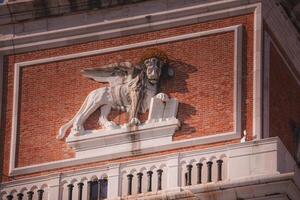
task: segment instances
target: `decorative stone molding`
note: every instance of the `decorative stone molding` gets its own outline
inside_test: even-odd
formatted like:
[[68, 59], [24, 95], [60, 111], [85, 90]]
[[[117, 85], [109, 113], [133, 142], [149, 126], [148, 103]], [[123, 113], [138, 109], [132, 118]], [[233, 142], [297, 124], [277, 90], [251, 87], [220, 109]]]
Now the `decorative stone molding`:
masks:
[[[156, 143], [152, 142], [148, 145], [149, 148], [139, 151], [141, 153], [147, 153], [181, 147], [202, 144], [232, 139], [236, 138], [240, 138], [241, 134], [241, 80], [242, 58], [242, 26], [240, 25], [200, 32], [160, 39], [126, 45], [115, 47], [73, 54], [30, 61], [15, 64], [14, 85], [13, 117], [12, 128], [10, 168], [10, 174], [20, 174], [33, 172], [61, 167], [74, 165], [82, 163], [93, 162], [106, 159], [108, 158], [106, 156], [100, 156], [93, 154], [85, 154], [85, 156], [81, 155], [80, 158], [70, 159], [23, 167], [15, 168], [15, 155], [17, 127], [18, 113], [19, 78], [21, 69], [28, 66], [58, 61], [75, 58], [79, 58], [89, 56], [96, 55], [134, 48], [154, 45], [183, 40], [192, 38], [203, 37], [213, 34], [232, 32], [234, 33], [234, 92], [233, 104], [234, 112], [234, 128], [233, 132], [227, 133], [223, 133], [191, 139], [176, 141], [169, 144], [163, 143], [166, 145], [157, 146], [150, 148], [150, 144], [154, 145]], [[128, 156], [133, 154], [133, 151], [124, 151], [123, 153], [111, 154], [109, 158], [114, 158], [127, 155]], [[178, 122], [173, 123], [172, 129], [176, 129]], [[170, 121], [163, 123], [172, 123]], [[161, 125], [166, 128], [167, 126]], [[150, 124], [146, 126], [150, 127]]]
[[40, 3], [33, 0], [2, 0], [0, 4], [0, 15], [3, 16], [0, 21], [0, 25], [10, 23], [18, 23], [31, 20], [38, 20], [36, 19], [55, 17], [58, 15], [71, 15], [77, 12], [92, 12], [96, 10], [101, 9], [101, 13], [105, 9], [118, 6], [119, 7], [126, 5], [140, 2], [146, 0], [136, 0], [132, 1], [124, 0], [106, 0], [96, 1], [82, 0], [78, 2], [76, 1], [54, 1], [48, 0], [43, 3]]
[[[171, 149], [202, 144], [204, 144], [239, 138], [241, 137], [241, 103], [242, 97], [241, 93], [242, 69], [242, 53], [243, 29], [242, 25], [237, 25], [228, 27], [193, 33], [166, 38], [137, 43], [115, 47], [79, 53], [36, 60], [18, 63], [15, 64], [14, 83], [13, 113], [12, 126], [11, 148], [10, 169], [10, 174], [13, 175], [28, 173], [58, 168], [103, 160], [110, 158], [118, 158], [124, 156], [128, 156], [135, 155], [135, 152], [129, 151], [128, 145], [123, 152], [107, 155], [81, 154], [79, 158], [66, 159], [61, 161], [57, 161], [34, 165], [16, 168], [15, 165], [15, 158], [17, 139], [17, 132], [19, 96], [19, 84], [20, 72], [22, 68], [37, 64], [41, 64], [70, 59], [103, 54], [140, 47], [144, 47], [189, 39], [200, 37], [204, 37], [209, 35], [230, 32], [234, 32], [234, 70], [233, 109], [234, 109], [233, 113], [234, 129], [232, 132], [220, 133], [213, 135], [190, 139], [169, 142], [170, 132], [168, 131], [175, 130], [178, 125], [178, 121], [163, 121], [160, 127], [165, 127], [166, 135], [160, 146], [155, 146], [155, 142], [148, 142], [146, 148], [139, 151], [140, 154], [155, 152]], [[142, 136], [150, 138], [150, 133], [143, 132]], [[151, 127], [151, 122], [147, 125], [145, 125], [145, 130]]]
[[[72, 19], [77, 22], [75, 24], [61, 23], [61, 21], [66, 21], [70, 20], [70, 16], [61, 16], [58, 18], [50, 18], [42, 20], [38, 20], [29, 24], [24, 24], [31, 29], [24, 29], [23, 24], [15, 24], [5, 28], [0, 33], [4, 36], [0, 38], [1, 44], [0, 52], [7, 54], [12, 53], [18, 53], [40, 49], [44, 49], [98, 40], [124, 36], [132, 34], [133, 32], [138, 33], [163, 29], [177, 26], [203, 22], [213, 20], [236, 16], [243, 14], [254, 13], [258, 4], [253, 4], [261, 0], [254, 0], [250, 2], [247, 0], [224, 0], [215, 2], [205, 3], [201, 0], [195, 1], [188, 1], [182, 4], [182, 0], [174, 0], [171, 6], [168, 0], [162, 0], [158, 3], [154, 1], [147, 1], [138, 4], [137, 8], [133, 6], [125, 6], [113, 12], [101, 12], [90, 15], [87, 13], [83, 13], [76, 15], [72, 15]], [[86, 21], [86, 18], [90, 18], [90, 21]], [[19, 33], [18, 31], [24, 30], [24, 32]]]

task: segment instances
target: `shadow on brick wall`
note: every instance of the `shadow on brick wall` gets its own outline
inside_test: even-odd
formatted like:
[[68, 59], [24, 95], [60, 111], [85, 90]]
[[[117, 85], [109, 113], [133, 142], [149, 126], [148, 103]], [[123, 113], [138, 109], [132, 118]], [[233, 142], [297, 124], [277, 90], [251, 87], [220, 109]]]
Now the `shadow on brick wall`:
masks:
[[[171, 59], [169, 63], [170, 67], [174, 70], [174, 77], [171, 78], [166, 80], [162, 80], [161, 85], [161, 92], [163, 92], [167, 94], [172, 97], [176, 97], [176, 99], [178, 95], [186, 94], [193, 91], [189, 91], [187, 84], [190, 74], [195, 73], [198, 71], [197, 67], [187, 63], [183, 62], [180, 60]], [[180, 131], [180, 135], [184, 134], [185, 135], [190, 134], [196, 131], [195, 127], [189, 125], [186, 121], [188, 119], [195, 115], [196, 115], [196, 109], [193, 105], [186, 103], [182, 102], [181, 103], [179, 98], [179, 100], [178, 117], [180, 120], [181, 124]]]
[[8, 88], [7, 84], [8, 80], [8, 60], [7, 56], [4, 56], [4, 61], [3, 59], [4, 64], [3, 71], [3, 77], [2, 84], [3, 82], [2, 101], [1, 115], [0, 132], [0, 183], [3, 181], [7, 181], [8, 176], [9, 175], [4, 172], [4, 168], [5, 162], [9, 163], [9, 160], [4, 161], [4, 151], [5, 145], [4, 140], [5, 142], [6, 123], [4, 123], [8, 120], [6, 120], [7, 116], [6, 117], [7, 103], [7, 92]]

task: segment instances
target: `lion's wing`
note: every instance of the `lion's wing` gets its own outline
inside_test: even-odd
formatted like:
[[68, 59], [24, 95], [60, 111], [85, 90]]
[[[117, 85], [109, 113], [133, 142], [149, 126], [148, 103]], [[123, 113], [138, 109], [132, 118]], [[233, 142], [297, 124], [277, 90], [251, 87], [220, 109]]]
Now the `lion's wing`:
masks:
[[101, 83], [108, 82], [112, 86], [122, 84], [132, 79], [134, 68], [133, 68], [131, 63], [129, 62], [122, 62], [120, 63], [115, 63], [103, 66], [99, 68], [88, 68], [81, 71], [82, 75], [86, 77]]

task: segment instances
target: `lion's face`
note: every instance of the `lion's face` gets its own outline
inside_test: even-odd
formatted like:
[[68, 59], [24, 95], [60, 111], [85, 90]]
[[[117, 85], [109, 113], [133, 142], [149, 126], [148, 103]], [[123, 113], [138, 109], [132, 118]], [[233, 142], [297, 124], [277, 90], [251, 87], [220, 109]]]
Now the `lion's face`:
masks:
[[146, 60], [144, 62], [146, 69], [146, 75], [148, 80], [151, 84], [155, 84], [158, 83], [161, 75], [162, 68], [162, 64], [160, 60], [154, 57]]

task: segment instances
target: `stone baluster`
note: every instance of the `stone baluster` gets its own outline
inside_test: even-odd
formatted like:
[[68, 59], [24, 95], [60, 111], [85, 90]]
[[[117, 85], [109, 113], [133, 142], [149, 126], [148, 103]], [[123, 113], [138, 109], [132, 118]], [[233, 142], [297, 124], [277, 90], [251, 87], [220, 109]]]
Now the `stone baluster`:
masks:
[[162, 169], [158, 169], [157, 172], [158, 177], [157, 182], [158, 180], [157, 184], [157, 188], [158, 192], [160, 190], [162, 190], [162, 174], [163, 170]]
[[84, 183], [81, 182], [77, 184], [78, 186], [78, 200], [82, 200], [83, 187]]
[[99, 194], [99, 198], [100, 200], [105, 199], [109, 198], [108, 197], [108, 178], [106, 177], [102, 179], [101, 184], [101, 194]]
[[185, 186], [189, 185], [188, 184], [188, 172], [186, 172], [185, 174], [184, 172], [185, 182]]
[[102, 183], [103, 179], [99, 179], [98, 182], [98, 188], [97, 186], [98, 192], [97, 190], [98, 194], [98, 200], [100, 200], [102, 191]]
[[130, 195], [132, 195], [132, 181], [133, 175], [132, 174], [128, 174], [127, 176], [128, 180], [128, 190], [127, 194]]
[[187, 183], [187, 185], [192, 185], [192, 179], [191, 181], [192, 173], [192, 167], [194, 167], [190, 164], [185, 167], [187, 167], [188, 175], [187, 180], [188, 178]]
[[38, 195], [38, 200], [42, 200], [43, 199], [43, 195], [44, 191], [43, 189], [40, 189], [37, 191]]
[[88, 181], [88, 198], [86, 199], [91, 200], [92, 200], [92, 181]]
[[42, 189], [40, 189], [37, 191], [38, 195], [38, 200], [43, 200], [43, 198], [44, 190]]
[[219, 159], [221, 160], [217, 160], [218, 172], [218, 179], [216, 180], [221, 181], [222, 179], [222, 166], [223, 160]]
[[197, 168], [197, 184], [201, 184], [202, 182], [202, 168], [203, 164], [202, 163], [198, 163], [196, 164]]
[[24, 195], [22, 193], [18, 193], [17, 195], [17, 199], [20, 200], [22, 200]]
[[33, 193], [33, 191], [29, 191], [28, 193], [27, 191], [28, 199], [28, 200], [32, 200], [33, 198], [34, 191]]
[[208, 161], [207, 164], [207, 170], [208, 168], [207, 173], [208, 173], [207, 176], [207, 182], [212, 182], [212, 166], [213, 162], [212, 161]]
[[69, 184], [67, 185], [68, 189], [68, 200], [72, 200], [72, 196], [74, 196], [72, 194], [74, 185], [73, 184]]
[[148, 181], [147, 188], [147, 192], [151, 192], [152, 190], [152, 176], [153, 172], [152, 171], [148, 171], [147, 173]]
[[142, 193], [142, 179], [143, 173], [139, 172], [140, 173], [137, 173], [138, 182], [137, 189], [137, 193], [139, 193], [137, 194]]

